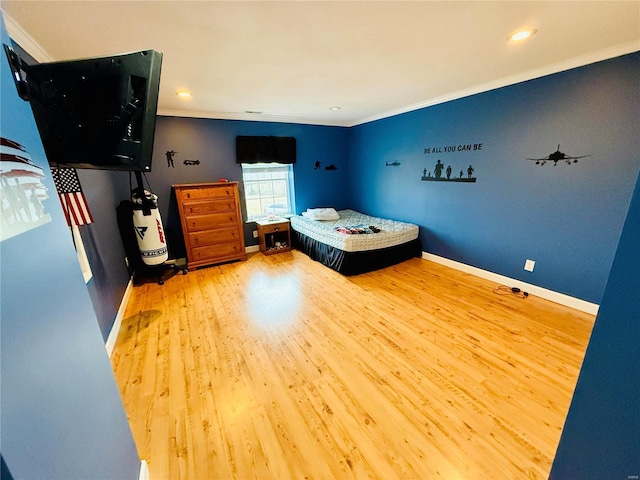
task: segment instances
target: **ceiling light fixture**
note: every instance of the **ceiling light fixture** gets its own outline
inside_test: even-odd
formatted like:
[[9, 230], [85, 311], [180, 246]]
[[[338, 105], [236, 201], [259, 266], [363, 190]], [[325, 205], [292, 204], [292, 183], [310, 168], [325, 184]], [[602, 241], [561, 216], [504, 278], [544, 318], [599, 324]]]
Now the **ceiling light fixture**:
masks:
[[337, 106], [332, 107], [328, 108], [332, 111], [337, 111], [341, 109], [341, 107]]
[[181, 90], [182, 91], [177, 91], [176, 94], [178, 96], [181, 98], [188, 98], [192, 96], [192, 95], [189, 91]]
[[520, 41], [528, 38], [535, 34], [538, 31], [535, 29], [524, 29], [516, 32], [510, 35], [508, 38], [509, 41]]

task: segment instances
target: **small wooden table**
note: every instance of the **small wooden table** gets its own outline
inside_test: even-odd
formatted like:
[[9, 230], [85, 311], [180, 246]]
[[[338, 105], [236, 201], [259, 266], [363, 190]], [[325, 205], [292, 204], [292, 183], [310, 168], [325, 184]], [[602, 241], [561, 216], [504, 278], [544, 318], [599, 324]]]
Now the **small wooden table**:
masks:
[[284, 218], [276, 218], [272, 219], [262, 219], [256, 221], [258, 233], [260, 251], [266, 255], [270, 255], [285, 252], [291, 250], [290, 229], [290, 221]]

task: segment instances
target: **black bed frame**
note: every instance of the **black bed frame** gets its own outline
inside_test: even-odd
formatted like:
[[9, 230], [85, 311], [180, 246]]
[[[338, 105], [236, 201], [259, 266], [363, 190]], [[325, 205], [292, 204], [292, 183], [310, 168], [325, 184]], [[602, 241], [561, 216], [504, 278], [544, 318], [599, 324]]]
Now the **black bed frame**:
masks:
[[347, 252], [316, 240], [292, 229], [292, 246], [308, 255], [312, 259], [344, 275], [355, 275], [381, 269], [402, 262], [411, 258], [422, 256], [422, 245], [419, 238], [397, 246], [374, 250], [358, 252]]

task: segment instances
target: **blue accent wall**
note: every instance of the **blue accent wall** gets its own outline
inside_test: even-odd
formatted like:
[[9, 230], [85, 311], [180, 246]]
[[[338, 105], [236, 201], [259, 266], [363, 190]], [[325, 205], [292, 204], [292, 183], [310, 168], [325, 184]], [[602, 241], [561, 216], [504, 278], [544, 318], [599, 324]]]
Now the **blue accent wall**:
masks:
[[550, 476], [552, 480], [574, 479], [637, 478], [640, 473], [640, 302], [638, 298], [640, 290], [640, 255], [637, 250], [640, 245], [640, 178], [639, 174], [611, 271], [562, 434]]
[[6, 464], [3, 457], [0, 454], [0, 478], [3, 480], [13, 480], [13, 477]]
[[79, 227], [93, 275], [87, 286], [103, 339], [107, 340], [117, 314], [129, 280], [129, 274], [124, 260], [126, 256], [117, 225], [116, 208], [120, 201], [130, 198], [128, 173], [92, 170], [78, 170], [78, 176], [94, 220], [92, 224]]
[[[157, 195], [172, 258], [185, 256], [180, 223], [171, 185], [177, 183], [206, 182], [222, 179], [241, 180], [241, 168], [235, 162], [235, 136], [240, 135], [296, 136], [299, 160], [294, 167], [297, 213], [316, 206], [352, 207], [371, 214], [411, 221], [420, 225], [424, 251], [595, 303], [600, 303], [633, 186], [633, 176], [639, 165], [637, 136], [634, 128], [639, 122], [637, 81], [639, 54], [633, 54], [351, 128], [276, 123], [170, 117], [158, 117], [152, 171], [146, 177]], [[115, 219], [115, 206], [129, 196], [129, 175], [124, 172], [78, 171], [97, 222], [81, 229], [95, 277], [88, 286], [104, 340], [110, 331], [128, 279], [123, 250]], [[467, 166], [473, 165], [476, 184], [421, 181], [425, 168], [432, 176], [437, 159], [453, 167], [452, 176], [467, 175]], [[559, 146], [561, 151], [573, 156], [590, 155], [574, 164], [537, 165], [526, 157], [545, 157]], [[249, 246], [258, 244], [251, 234], [256, 225], [245, 223], [245, 243]], [[173, 169], [167, 166], [165, 151], [176, 150]], [[525, 259], [536, 260], [535, 272], [523, 271]], [[455, 147], [453, 152], [432, 153], [434, 148]], [[186, 160], [200, 160], [199, 166], [184, 166]], [[324, 171], [328, 164], [336, 164], [338, 170]], [[458, 147], [467, 145], [473, 149], [458, 151]], [[315, 171], [316, 160], [324, 167]]]
[[[78, 170], [78, 175], [88, 204], [94, 218], [94, 222], [79, 228], [93, 275], [87, 285], [103, 338], [106, 342], [112, 326], [129, 279], [129, 274], [124, 261], [125, 253], [122, 243], [119, 239], [116, 221], [116, 207], [120, 201], [129, 199], [128, 174], [123, 172], [88, 170]], [[14, 48], [22, 60], [30, 65], [39, 63], [19, 45], [14, 43]]]
[[[297, 213], [313, 207], [354, 208], [370, 214], [410, 221], [420, 225], [423, 248], [428, 252], [601, 305], [552, 472], [552, 478], [621, 478], [638, 474], [638, 383], [638, 258], [640, 138], [637, 131], [640, 123], [640, 52], [350, 128], [277, 123], [166, 117], [158, 117], [152, 172], [146, 176], [159, 200], [172, 258], [185, 255], [180, 225], [171, 184], [241, 179], [241, 167], [235, 163], [235, 136], [240, 135], [295, 136], [299, 158], [294, 168]], [[128, 280], [114, 208], [129, 195], [129, 174], [122, 172], [78, 171], [96, 223], [81, 229], [95, 278], [85, 287], [28, 105], [18, 99], [2, 56], [2, 135], [21, 142], [45, 169], [52, 222], [1, 243], [1, 271], [2, 451], [3, 469], [17, 478], [136, 478], [140, 463], [104, 347]], [[475, 183], [422, 181], [423, 174], [434, 175], [437, 160], [452, 167], [452, 177], [467, 176], [467, 167], [472, 164]], [[542, 158], [558, 148], [569, 156], [589, 155], [575, 164], [539, 165], [525, 158]], [[258, 244], [250, 235], [255, 225], [245, 224], [246, 245]], [[166, 164], [165, 151], [176, 150], [173, 169]], [[522, 270], [526, 258], [536, 260], [534, 273]], [[337, 170], [314, 169], [315, 162], [337, 165]], [[200, 166], [184, 166], [184, 159], [200, 160]], [[3, 25], [2, 40], [8, 42]]]
[[[274, 136], [291, 136], [296, 138], [297, 148], [297, 161], [294, 166], [295, 196], [296, 208], [298, 213], [314, 207], [328, 205], [343, 209], [348, 206], [347, 172], [348, 128], [294, 124], [170, 117], [160, 116], [157, 120], [152, 169], [146, 176], [153, 190], [159, 197], [159, 206], [172, 258], [185, 256], [179, 216], [171, 186], [179, 183], [216, 182], [221, 178], [242, 182], [242, 167], [236, 163], [235, 140], [237, 135]], [[252, 234], [256, 223], [247, 223], [245, 227], [245, 245], [258, 245]], [[165, 152], [171, 150], [177, 152], [174, 158], [174, 167], [168, 167]], [[323, 165], [336, 164], [337, 170], [313, 169], [317, 160]], [[183, 160], [199, 160], [200, 164], [196, 166], [185, 166]], [[246, 219], [246, 209], [242, 204], [243, 215]], [[243, 188], [240, 182], [241, 193]]]
[[[640, 75], [640, 54], [636, 53], [549, 76], [354, 127], [350, 132], [349, 163], [350, 205], [367, 213], [410, 221], [419, 224], [424, 251], [595, 303], [600, 303], [640, 163], [638, 127], [640, 123], [638, 79]], [[421, 181], [424, 171], [432, 175], [438, 160], [453, 167], [452, 177], [467, 176], [467, 166], [473, 165], [476, 183]], [[565, 163], [538, 165], [525, 158], [542, 158], [557, 150], [559, 144], [562, 152], [572, 156], [590, 155], [571, 165]], [[523, 271], [526, 258], [536, 261], [534, 272]], [[400, 162], [399, 166], [386, 166], [387, 162]], [[454, 146], [453, 151], [443, 151], [446, 146]]]
[[[49, 199], [43, 202], [51, 221], [1, 242], [0, 358], [2, 367], [1, 410], [3, 471], [10, 471], [14, 478], [45, 479], [91, 478], [96, 479], [137, 479], [140, 463], [89, 294], [79, 267], [71, 236], [58, 201], [53, 181], [29, 105], [18, 97], [3, 51], [0, 60], [1, 116], [2, 136], [25, 146], [34, 163], [43, 168]], [[2, 43], [9, 44], [10, 40], [2, 24]]]

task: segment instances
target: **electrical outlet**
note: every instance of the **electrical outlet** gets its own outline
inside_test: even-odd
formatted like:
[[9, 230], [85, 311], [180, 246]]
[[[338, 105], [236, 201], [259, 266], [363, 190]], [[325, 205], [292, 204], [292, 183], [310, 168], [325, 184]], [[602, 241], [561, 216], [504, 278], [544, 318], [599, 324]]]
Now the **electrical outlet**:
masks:
[[253, 230], [253, 238], [258, 238], [258, 232], [257, 230]]
[[524, 270], [531, 272], [533, 272], [535, 265], [535, 261], [528, 259], [525, 261]]

